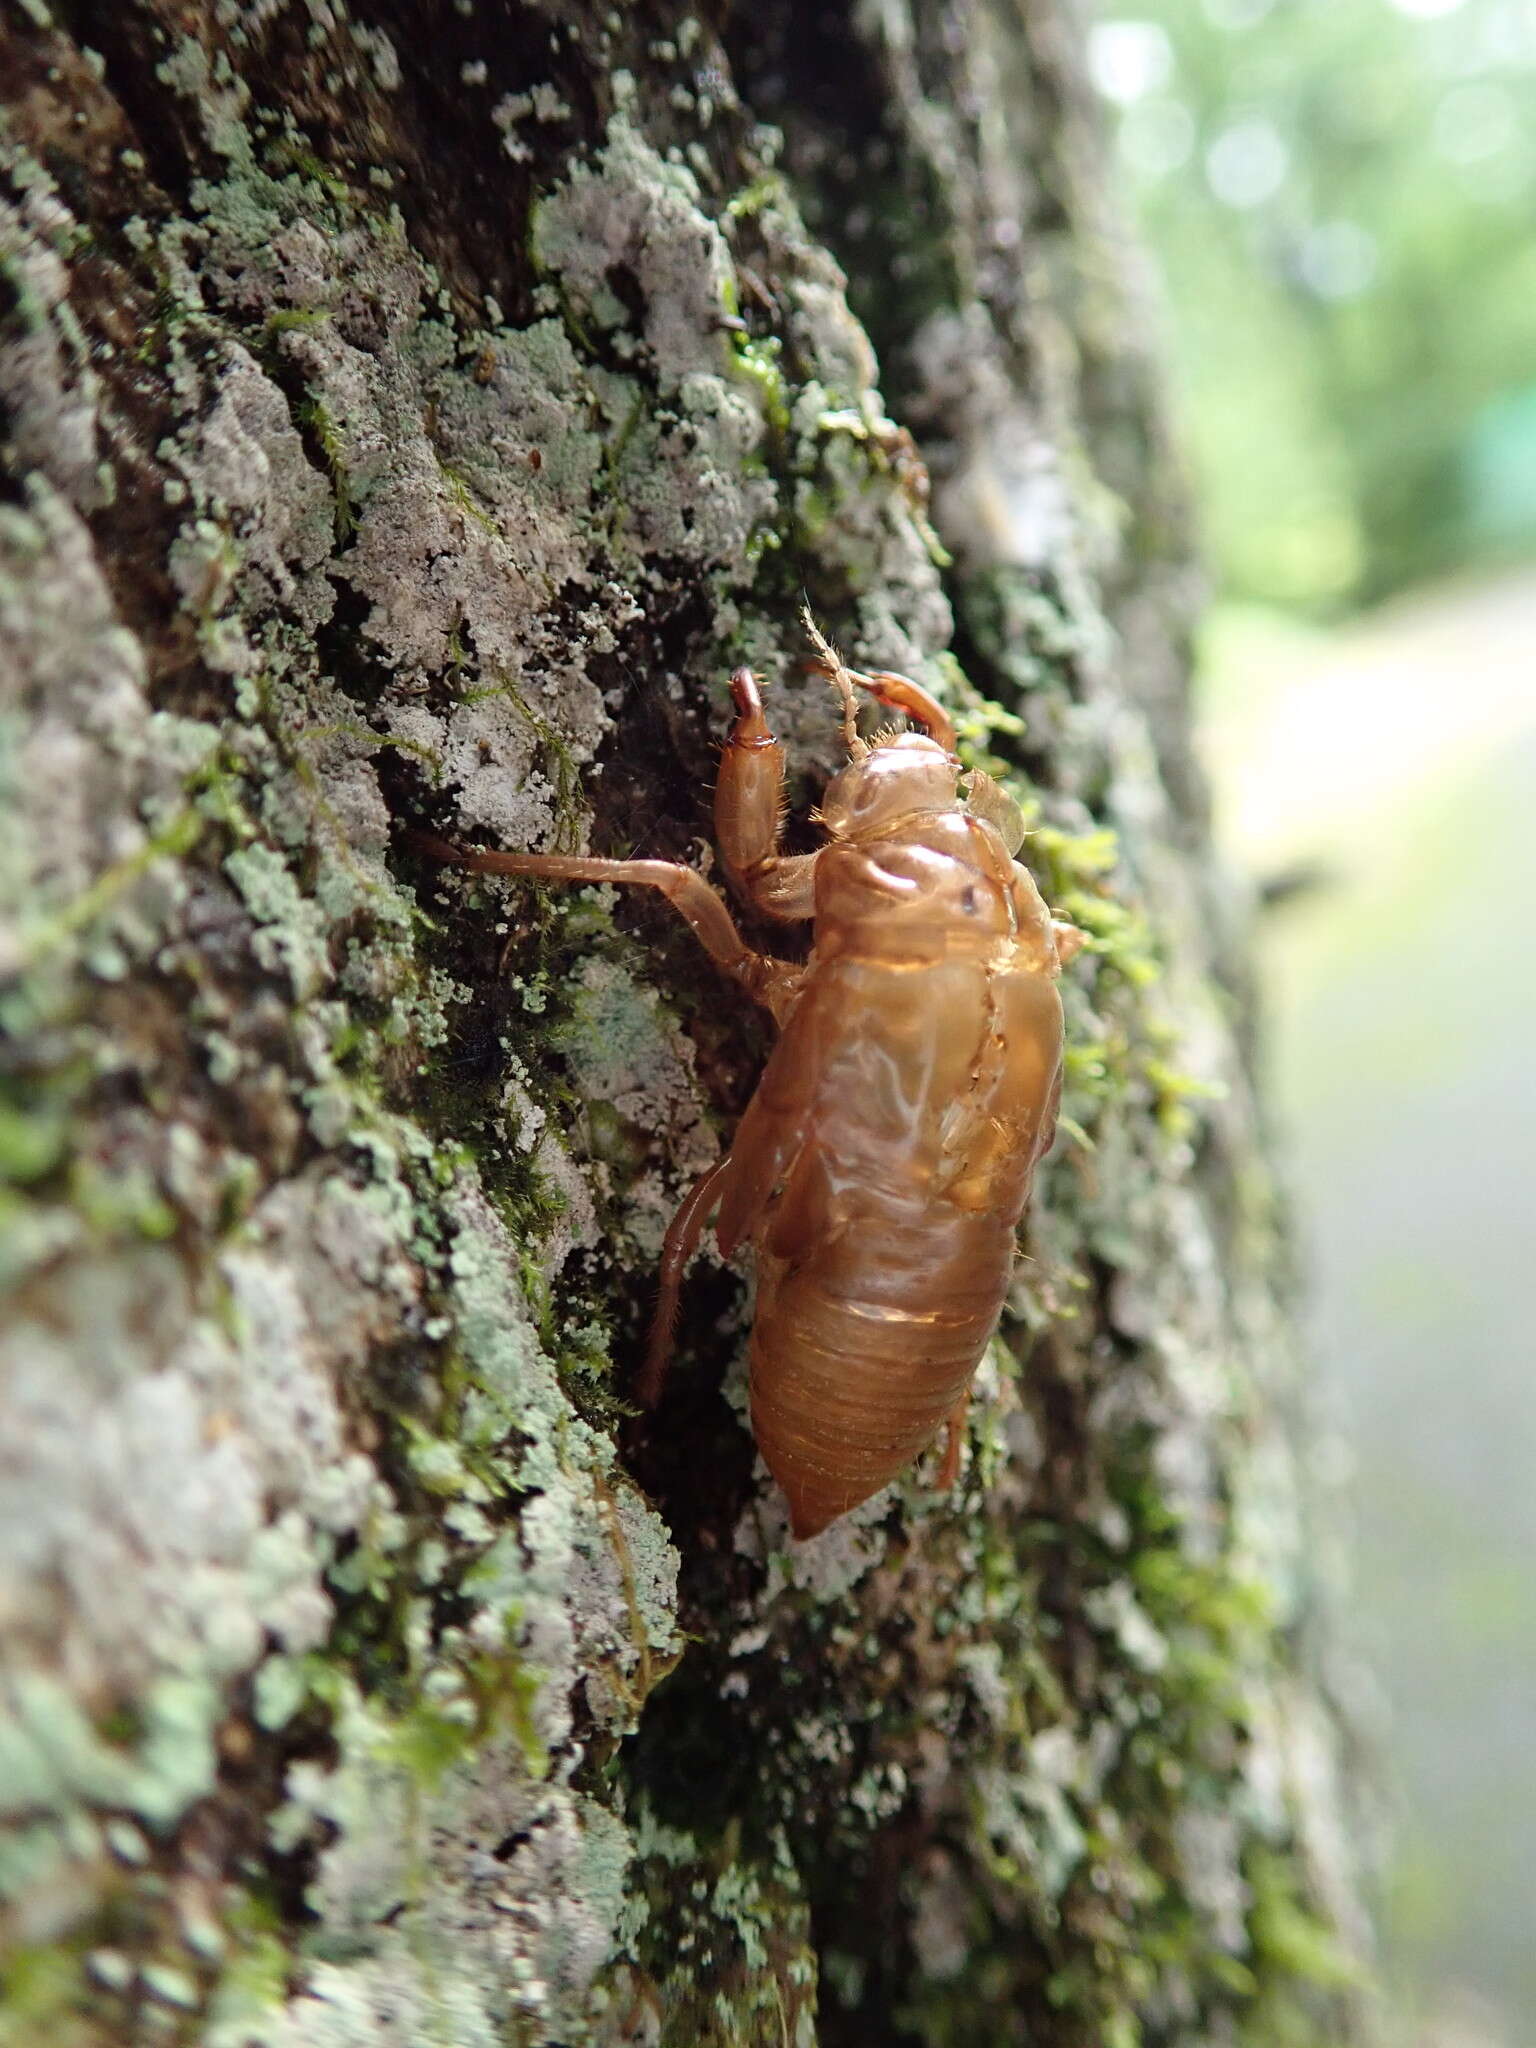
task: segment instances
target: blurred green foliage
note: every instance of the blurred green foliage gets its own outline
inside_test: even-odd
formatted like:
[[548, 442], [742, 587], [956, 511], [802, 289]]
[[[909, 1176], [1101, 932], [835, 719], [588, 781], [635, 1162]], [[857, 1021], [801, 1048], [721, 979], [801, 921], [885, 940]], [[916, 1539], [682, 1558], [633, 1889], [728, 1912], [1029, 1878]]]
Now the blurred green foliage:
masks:
[[1449, 570], [1527, 552], [1536, 542], [1536, 146], [1536, 5], [1518, 0], [1105, 0], [1090, 46], [1097, 84], [1120, 111], [1120, 146], [1167, 289], [1175, 359], [1213, 569], [1224, 593], [1328, 615]]

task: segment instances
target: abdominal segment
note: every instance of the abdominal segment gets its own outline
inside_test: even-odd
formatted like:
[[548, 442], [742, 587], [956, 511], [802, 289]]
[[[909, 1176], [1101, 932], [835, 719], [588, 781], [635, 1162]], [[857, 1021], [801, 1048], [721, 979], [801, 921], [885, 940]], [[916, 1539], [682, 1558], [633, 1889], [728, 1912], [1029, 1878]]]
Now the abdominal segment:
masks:
[[1011, 1268], [1011, 1236], [976, 1228], [975, 1220], [946, 1216], [934, 1231], [842, 1230], [794, 1266], [761, 1251], [758, 1305], [751, 1352], [752, 1431], [771, 1473], [788, 1498], [794, 1536], [811, 1536], [876, 1492], [926, 1450], [966, 1392], [1001, 1307]]

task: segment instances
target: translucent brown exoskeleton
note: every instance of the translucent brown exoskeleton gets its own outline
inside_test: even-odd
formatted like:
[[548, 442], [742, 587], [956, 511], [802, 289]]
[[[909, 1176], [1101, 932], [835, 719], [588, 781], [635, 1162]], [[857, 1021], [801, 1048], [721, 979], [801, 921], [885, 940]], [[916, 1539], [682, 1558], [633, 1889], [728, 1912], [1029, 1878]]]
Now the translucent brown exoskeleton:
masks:
[[[1063, 1023], [1056, 978], [1083, 935], [1050, 914], [1029, 872], [1014, 858], [1024, 827], [1012, 800], [975, 772], [963, 803], [952, 722], [928, 693], [904, 676], [850, 671], [811, 625], [819, 668], [841, 691], [849, 763], [829, 781], [818, 814], [827, 842], [810, 855], [780, 852], [784, 753], [765, 720], [756, 678], [744, 668], [730, 678], [736, 717], [725, 744], [715, 802], [716, 841], [731, 887], [765, 917], [814, 921], [814, 944], [803, 966], [754, 952], [742, 939], [723, 900], [693, 869], [660, 861], [464, 851], [415, 835], [438, 858], [476, 871], [562, 882], [632, 883], [659, 889], [690, 925], [717, 965], [774, 1017], [782, 1032], [728, 1151], [695, 1183], [666, 1234], [657, 1314], [637, 1393], [649, 1405], [661, 1392], [683, 1271], [712, 1212], [724, 1258], [750, 1240], [756, 1252], [757, 1300], [750, 1355], [751, 1425], [764, 1461], [788, 1498], [794, 1536], [809, 1537], [875, 1493], [948, 1429], [940, 1486], [954, 1484], [971, 1381], [1000, 1313], [1037, 1164], [1052, 1142], [1061, 1082]], [[855, 721], [857, 687], [923, 728], [861, 739]]]

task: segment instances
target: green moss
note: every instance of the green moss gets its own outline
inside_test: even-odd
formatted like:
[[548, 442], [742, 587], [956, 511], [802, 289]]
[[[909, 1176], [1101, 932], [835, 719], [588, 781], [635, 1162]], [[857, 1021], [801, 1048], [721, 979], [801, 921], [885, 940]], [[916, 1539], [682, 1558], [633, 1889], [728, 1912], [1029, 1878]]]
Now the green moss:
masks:
[[[784, 179], [778, 173], [768, 172], [758, 176], [729, 200], [725, 208], [725, 218], [730, 221], [748, 220], [769, 209], [795, 212], [794, 199]], [[727, 307], [732, 312], [740, 310], [734, 302]]]
[[1265, 1974], [1297, 1980], [1298, 1984], [1326, 1989], [1360, 1985], [1366, 1980], [1359, 1962], [1344, 1951], [1336, 1933], [1301, 1897], [1293, 1854], [1282, 1854], [1277, 1848], [1259, 1847], [1252, 1852], [1245, 1871], [1253, 1894], [1249, 1922], [1257, 1965]]
[[461, 471], [444, 459], [440, 452], [434, 450], [438, 467], [454, 504], [485, 533], [493, 538], [500, 537], [497, 524], [475, 497], [468, 479]]
[[264, 333], [268, 340], [274, 340], [285, 334], [308, 332], [325, 325], [331, 318], [330, 311], [320, 308], [280, 308], [269, 314], [264, 325]]
[[99, 2048], [104, 2039], [90, 2027], [81, 2010], [86, 1994], [82, 1958], [73, 1945], [52, 1942], [12, 1946], [7, 1950], [3, 1987], [0, 1997], [0, 2048], [36, 2048], [45, 2041], [52, 2048]]
[[322, 399], [312, 396], [303, 401], [298, 410], [299, 422], [312, 433], [321, 451], [331, 476], [334, 505], [334, 529], [337, 548], [345, 546], [356, 534], [358, 522], [358, 503], [350, 482], [345, 460], [345, 440], [334, 416]]
[[129, 855], [106, 868], [90, 888], [57, 911], [42, 910], [26, 935], [28, 959], [37, 961], [100, 922], [117, 906], [126, 893], [160, 860], [174, 861], [187, 855], [198, 842], [204, 821], [194, 806], [178, 811], [171, 820]]
[[1228, 1092], [1224, 1083], [1193, 1076], [1166, 1062], [1154, 1054], [1141, 1060], [1141, 1071], [1154, 1091], [1158, 1121], [1165, 1134], [1172, 1139], [1188, 1139], [1197, 1128], [1198, 1120], [1191, 1106], [1199, 1102], [1224, 1100]]
[[732, 334], [731, 355], [735, 372], [756, 391], [771, 433], [778, 436], [787, 434], [790, 422], [790, 390], [781, 365], [782, 344], [776, 335], [758, 338]]
[[663, 2039], [697, 2043], [699, 2048], [758, 2048], [762, 2042], [804, 2044], [815, 2041], [817, 1969], [806, 1904], [795, 1883], [787, 1850], [768, 1862], [751, 1859], [733, 1828], [715, 1842], [697, 1843], [688, 1836], [655, 1827], [642, 1815], [637, 1832], [638, 1877], [649, 1913], [639, 1950], [647, 2001], [663, 2014]]
[[438, 1792], [450, 1770], [467, 1762], [504, 1732], [513, 1735], [530, 1777], [541, 1780], [549, 1770], [549, 1755], [535, 1728], [533, 1714], [539, 1683], [515, 1655], [474, 1659], [463, 1672], [464, 1689], [450, 1705], [424, 1698], [406, 1710], [380, 1739], [375, 1752], [381, 1762], [397, 1766], [427, 1792]]
[[[440, 786], [446, 776], [441, 754], [437, 750], [408, 736], [382, 734], [370, 727], [352, 721], [339, 721], [306, 726], [296, 737], [299, 744], [315, 744], [331, 738], [346, 738], [369, 750], [396, 750], [420, 762], [428, 771], [434, 784]], [[473, 701], [473, 696], [466, 696], [466, 701]]]
[[15, 1186], [28, 1186], [48, 1176], [62, 1162], [69, 1140], [70, 1127], [67, 1101], [37, 1101], [33, 1084], [28, 1086], [25, 1100], [0, 1103], [0, 1177]]
[[68, 1199], [73, 1209], [99, 1238], [109, 1241], [126, 1237], [159, 1241], [171, 1237], [177, 1229], [177, 1212], [163, 1196], [146, 1168], [114, 1173], [93, 1159], [78, 1157], [72, 1162], [68, 1184]]
[[282, 1918], [274, 1904], [253, 1891], [236, 1890], [225, 1906], [225, 1927], [231, 1942], [210, 2000], [204, 2038], [207, 2048], [237, 2048], [252, 2038], [261, 2039], [266, 2026], [280, 2013], [287, 1991], [292, 1958], [282, 1938]]

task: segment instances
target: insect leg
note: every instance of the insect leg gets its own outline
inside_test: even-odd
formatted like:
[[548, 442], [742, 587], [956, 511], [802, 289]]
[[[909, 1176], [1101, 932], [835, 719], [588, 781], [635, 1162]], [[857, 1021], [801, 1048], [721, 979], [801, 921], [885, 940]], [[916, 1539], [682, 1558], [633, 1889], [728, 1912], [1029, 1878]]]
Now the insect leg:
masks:
[[1088, 941], [1088, 934], [1080, 928], [1057, 916], [1053, 916], [1050, 921], [1058, 959], [1061, 966], [1065, 967], [1074, 959]]
[[763, 914], [786, 921], [808, 919], [814, 914], [814, 855], [784, 856], [778, 851], [783, 815], [784, 751], [766, 722], [756, 680], [749, 668], [739, 668], [731, 677], [730, 687], [737, 714], [723, 752], [715, 802], [716, 839], [732, 884]]
[[950, 716], [925, 689], [907, 677], [890, 672], [865, 673], [849, 671], [852, 680], [889, 708], [901, 711], [925, 728], [931, 738], [951, 754], [956, 750], [956, 732]]
[[460, 849], [430, 834], [414, 829], [409, 836], [419, 849], [438, 861], [475, 872], [525, 877], [552, 882], [629, 884], [654, 888], [665, 897], [689, 925], [710, 957], [779, 1019], [789, 1005], [801, 976], [801, 969], [750, 950], [738, 932], [724, 902], [696, 871], [678, 864], [654, 860], [495, 852]]
[[654, 1406], [660, 1395], [667, 1368], [684, 1271], [699, 1242], [708, 1215], [715, 1201], [718, 1184], [729, 1163], [729, 1152], [714, 1163], [698, 1179], [675, 1214], [664, 1239], [658, 1299], [650, 1333], [645, 1360], [635, 1385], [636, 1398], [646, 1407]]
[[852, 685], [857, 684], [890, 708], [899, 710], [917, 721], [940, 746], [953, 755], [956, 745], [956, 732], [950, 716], [927, 691], [908, 677], [891, 672], [864, 673], [850, 669], [819, 629], [807, 606], [801, 616], [817, 652], [808, 665], [834, 682], [843, 697], [845, 706], [845, 730], [851, 756], [866, 751], [865, 743], [854, 733]]
[[970, 1398], [970, 1389], [968, 1385], [946, 1421], [946, 1446], [944, 1458], [936, 1483], [938, 1490], [947, 1491], [954, 1486], [959, 1476], [961, 1451], [965, 1421]]

